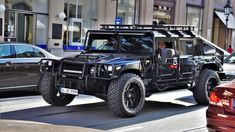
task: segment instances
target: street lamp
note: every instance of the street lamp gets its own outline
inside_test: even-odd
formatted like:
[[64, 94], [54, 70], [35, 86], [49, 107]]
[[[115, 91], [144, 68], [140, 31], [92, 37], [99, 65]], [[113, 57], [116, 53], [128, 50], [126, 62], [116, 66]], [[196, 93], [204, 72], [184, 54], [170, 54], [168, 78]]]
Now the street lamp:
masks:
[[228, 41], [227, 32], [228, 28], [227, 25], [228, 27], [229, 16], [231, 13], [232, 8], [230, 2], [230, 0], [227, 0], [227, 2], [225, 6], [224, 7], [224, 13], [226, 17], [226, 24], [225, 35], [225, 39], [224, 48], [226, 51]]

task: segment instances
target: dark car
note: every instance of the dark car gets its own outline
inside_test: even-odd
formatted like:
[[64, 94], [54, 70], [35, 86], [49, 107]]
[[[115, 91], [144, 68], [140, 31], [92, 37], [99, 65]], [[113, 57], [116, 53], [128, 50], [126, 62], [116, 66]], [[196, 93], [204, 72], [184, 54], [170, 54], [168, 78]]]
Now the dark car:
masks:
[[46, 102], [52, 105], [59, 106], [66, 105], [74, 99], [75, 95], [84, 94], [92, 95], [98, 97], [107, 101], [109, 107], [117, 116], [128, 117], [137, 115], [142, 109], [144, 105], [145, 97], [157, 92], [163, 91], [170, 88], [178, 86], [186, 87], [192, 91], [195, 99], [201, 105], [209, 105], [209, 93], [216, 85], [220, 84], [220, 80], [224, 77], [219, 75], [222, 70], [223, 52], [208, 42], [193, 33], [193, 27], [189, 26], [165, 25], [102, 25], [101, 30], [88, 30], [85, 43], [85, 51], [74, 57], [64, 58], [60, 60], [43, 59], [41, 68], [42, 74], [41, 82], [39, 86], [43, 97]]
[[235, 79], [235, 52], [233, 53], [226, 58], [223, 65], [224, 72], [226, 76], [226, 80], [230, 81], [234, 79]]
[[40, 62], [42, 58], [58, 59], [58, 58], [46, 51], [36, 46], [31, 45], [27, 44], [13, 43], [4, 43], [0, 44], [0, 92], [7, 91], [28, 89], [32, 90], [36, 90], [39, 82], [40, 74]]
[[206, 114], [207, 120], [207, 126], [209, 131], [234, 132], [235, 130], [235, 80], [232, 81], [222, 85], [217, 86], [210, 94], [210, 105], [207, 110]]

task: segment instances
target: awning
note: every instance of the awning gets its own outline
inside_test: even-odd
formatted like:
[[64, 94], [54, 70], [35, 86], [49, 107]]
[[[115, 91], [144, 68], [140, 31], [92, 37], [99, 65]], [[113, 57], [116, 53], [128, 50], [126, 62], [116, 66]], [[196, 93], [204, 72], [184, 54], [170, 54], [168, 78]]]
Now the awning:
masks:
[[[233, 14], [230, 14], [228, 19], [229, 19], [227, 27], [231, 29], [235, 29], [235, 18]], [[215, 12], [220, 19], [224, 24], [225, 26], [226, 24], [226, 17], [224, 13], [225, 12], [216, 11]]]

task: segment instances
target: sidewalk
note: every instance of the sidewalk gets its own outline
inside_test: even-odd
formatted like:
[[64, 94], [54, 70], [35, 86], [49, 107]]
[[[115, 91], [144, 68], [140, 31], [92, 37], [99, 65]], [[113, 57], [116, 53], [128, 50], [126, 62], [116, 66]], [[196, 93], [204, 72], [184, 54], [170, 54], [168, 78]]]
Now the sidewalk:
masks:
[[53, 131], [58, 132], [105, 132], [101, 130], [90, 129], [88, 128], [76, 127], [70, 126], [56, 125], [43, 123], [37, 122], [26, 121], [14, 120], [2, 120], [1, 118], [0, 123], [0, 131], [3, 132], [55, 132]]

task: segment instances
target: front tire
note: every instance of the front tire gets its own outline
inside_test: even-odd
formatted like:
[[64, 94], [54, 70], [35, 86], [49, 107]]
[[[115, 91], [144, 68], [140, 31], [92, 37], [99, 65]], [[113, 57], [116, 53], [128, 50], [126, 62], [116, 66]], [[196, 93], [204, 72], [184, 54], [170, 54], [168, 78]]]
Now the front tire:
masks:
[[194, 98], [198, 104], [203, 105], [209, 105], [209, 97], [210, 93], [213, 89], [216, 86], [220, 84], [220, 80], [219, 76], [215, 71], [207, 69], [204, 69], [206, 70], [201, 71], [197, 85], [194, 89], [192, 89], [193, 94]]
[[41, 92], [41, 94], [43, 98], [45, 101], [53, 106], [64, 106], [68, 104], [73, 100], [75, 96], [73, 95], [60, 94], [60, 96], [57, 96], [58, 92], [58, 90], [55, 86], [55, 80], [53, 75], [47, 73], [42, 76], [40, 81], [39, 88]]
[[129, 73], [123, 73], [119, 78], [112, 81], [108, 89], [108, 105], [111, 111], [115, 113], [117, 115], [123, 117], [132, 117], [138, 114], [142, 109], [144, 105], [145, 97], [145, 87], [143, 82], [141, 78], [135, 74]]

